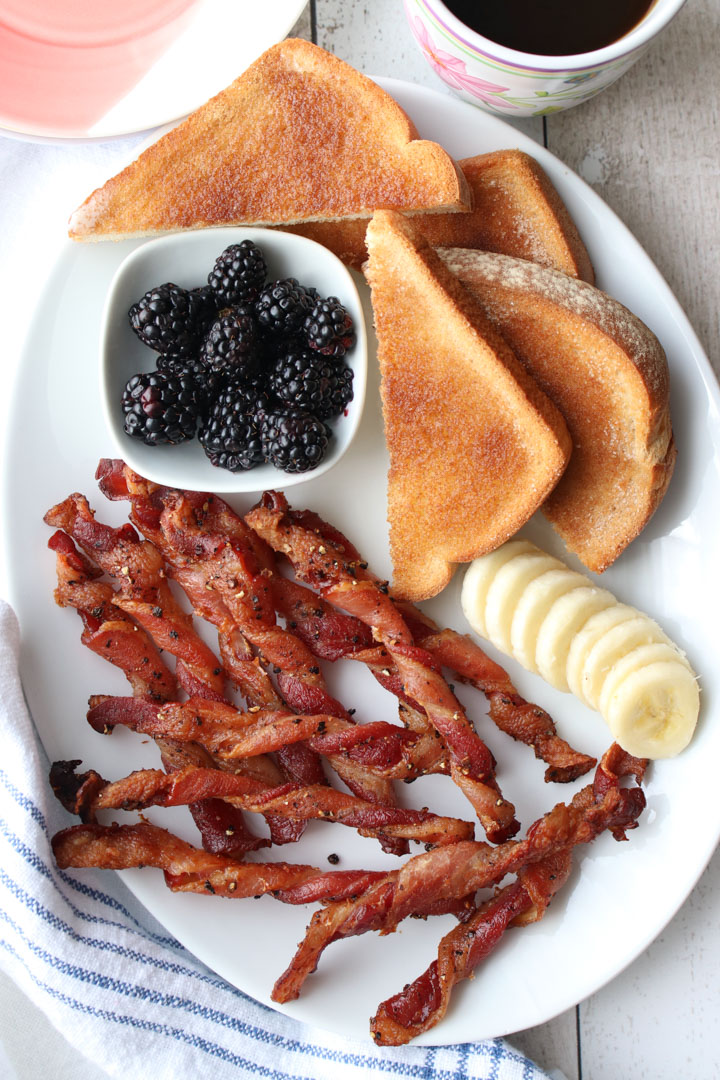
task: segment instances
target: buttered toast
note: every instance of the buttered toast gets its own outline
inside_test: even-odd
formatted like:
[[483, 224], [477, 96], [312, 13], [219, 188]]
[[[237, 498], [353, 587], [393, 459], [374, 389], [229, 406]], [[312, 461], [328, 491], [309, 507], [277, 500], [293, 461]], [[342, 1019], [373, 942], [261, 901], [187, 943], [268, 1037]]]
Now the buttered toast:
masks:
[[302, 39], [288, 39], [267, 50], [241, 77], [141, 154], [139, 158], [90, 196], [71, 216], [69, 234], [75, 240], [120, 239], [209, 226], [278, 224], [330, 218], [369, 217], [378, 206], [413, 211], [456, 211], [470, 208], [470, 194], [462, 172], [440, 145], [420, 139], [414, 125], [396, 102], [373, 82], [328, 52]]
[[676, 456], [669, 411], [669, 379], [666, 357], [658, 340], [640, 320], [613, 298], [585, 283], [528, 262], [493, 254], [449, 248], [439, 250], [440, 257], [480, 302], [486, 314], [533, 378], [561, 411], [567, 423], [574, 447], [569, 465], [542, 509], [566, 544], [591, 571], [602, 572], [642, 530], [660, 502], [669, 484]]
[[388, 513], [395, 592], [414, 601], [434, 596], [449, 582], [457, 563], [468, 562], [504, 542], [531, 516], [557, 483], [570, 455], [571, 441], [559, 411], [540, 390], [489, 323], [478, 304], [404, 215], [386, 211], [375, 214], [367, 230], [368, 261], [366, 266], [377, 336], [385, 433], [389, 452]]
[[[485, 250], [520, 257], [593, 283], [594, 273], [589, 256], [576, 227], [553, 184], [535, 159], [520, 150], [498, 150], [458, 161], [472, 193], [473, 209], [465, 214], [446, 213], [414, 215], [413, 224], [422, 231], [430, 244]], [[323, 244], [349, 265], [360, 268], [367, 255], [365, 236], [368, 220], [361, 219], [333, 222], [311, 222], [291, 227], [295, 231]]]

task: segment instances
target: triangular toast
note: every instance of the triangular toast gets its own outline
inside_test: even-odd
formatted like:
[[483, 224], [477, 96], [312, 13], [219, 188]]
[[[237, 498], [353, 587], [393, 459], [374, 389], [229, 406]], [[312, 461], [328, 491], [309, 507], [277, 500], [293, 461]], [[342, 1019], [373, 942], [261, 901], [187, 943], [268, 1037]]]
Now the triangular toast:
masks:
[[377, 335], [385, 432], [389, 452], [388, 511], [395, 592], [416, 601], [437, 594], [451, 579], [455, 566], [496, 548], [522, 526], [558, 482], [570, 454], [571, 443], [562, 417], [523, 369], [474, 300], [403, 214], [382, 211], [374, 215], [367, 232], [369, 258], [366, 265]]
[[[473, 209], [468, 213], [439, 213], [414, 215], [413, 224], [423, 232], [430, 244], [492, 251], [527, 259], [593, 283], [594, 273], [590, 258], [576, 227], [552, 182], [536, 160], [519, 149], [494, 151], [459, 160], [458, 164], [467, 180], [472, 195]], [[290, 228], [326, 246], [345, 262], [359, 269], [367, 256], [365, 237], [368, 218], [333, 222], [310, 222]]]
[[448, 154], [436, 143], [420, 140], [413, 124], [397, 103], [372, 81], [327, 51], [301, 39], [288, 39], [266, 51], [241, 77], [150, 147], [137, 160], [95, 192], [71, 216], [69, 233], [76, 240], [119, 239], [208, 226], [280, 224], [318, 219], [369, 216], [378, 206], [410, 210], [466, 210], [471, 202], [465, 178]]
[[444, 262], [482, 304], [483, 309], [528, 371], [564, 415], [575, 447], [568, 468], [542, 509], [569, 548], [592, 571], [604, 571], [644, 527], [668, 488], [676, 455], [670, 420], [668, 367], [664, 351], [650, 329], [620, 303], [599, 290], [557, 272], [501, 255], [447, 248], [438, 250]]

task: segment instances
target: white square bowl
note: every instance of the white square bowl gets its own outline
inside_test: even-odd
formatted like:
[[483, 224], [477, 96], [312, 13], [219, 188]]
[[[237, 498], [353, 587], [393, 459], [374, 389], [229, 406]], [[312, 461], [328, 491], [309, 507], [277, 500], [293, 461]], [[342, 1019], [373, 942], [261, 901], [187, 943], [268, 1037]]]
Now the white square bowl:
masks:
[[[364, 406], [367, 375], [367, 337], [361, 302], [352, 276], [342, 262], [326, 248], [302, 236], [269, 229], [237, 227], [180, 232], [152, 240], [135, 249], [119, 266], [108, 292], [102, 321], [101, 340], [100, 388], [106, 424], [118, 454], [134, 471], [157, 484], [189, 490], [234, 493], [254, 492], [277, 487], [287, 488], [320, 476], [332, 469], [345, 454], [357, 431]], [[130, 326], [128, 311], [148, 290], [170, 281], [186, 289], [204, 285], [217, 257], [230, 245], [239, 243], [248, 238], [261, 247], [268, 269], [268, 282], [294, 276], [304, 286], [314, 286], [323, 297], [337, 296], [353, 319], [357, 341], [343, 360], [353, 371], [353, 398], [342, 415], [329, 422], [333, 434], [325, 458], [315, 469], [300, 473], [286, 473], [269, 464], [234, 473], [212, 465], [197, 438], [177, 445], [150, 446], [124, 432], [121, 399], [127, 381], [135, 374], [154, 370], [158, 355], [141, 342]]]

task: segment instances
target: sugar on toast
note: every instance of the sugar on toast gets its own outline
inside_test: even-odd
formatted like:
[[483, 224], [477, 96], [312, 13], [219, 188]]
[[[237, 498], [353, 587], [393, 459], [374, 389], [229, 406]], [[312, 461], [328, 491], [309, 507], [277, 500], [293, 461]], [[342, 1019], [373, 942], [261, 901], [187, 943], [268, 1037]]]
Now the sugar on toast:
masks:
[[243, 75], [141, 154], [139, 158], [88, 197], [70, 218], [69, 234], [75, 240], [121, 239], [192, 228], [240, 224], [261, 225], [371, 215], [376, 207], [453, 211], [470, 208], [470, 195], [463, 175], [449, 155], [436, 143], [420, 140], [414, 125], [389, 94], [337, 57], [302, 39], [287, 39], [266, 51]]
[[[467, 213], [434, 213], [414, 216], [414, 224], [421, 229], [431, 245], [481, 249], [523, 258], [593, 283], [594, 273], [590, 258], [577, 229], [556, 189], [538, 162], [528, 154], [516, 149], [489, 152], [458, 161], [468, 183], [473, 199], [473, 209]], [[310, 222], [290, 228], [323, 244], [349, 265], [360, 268], [367, 255], [365, 236], [368, 219], [356, 219], [344, 221]]]
[[570, 439], [563, 418], [528, 375], [470, 295], [404, 214], [382, 211], [375, 214], [369, 226], [366, 274], [370, 285], [378, 348], [385, 433], [390, 457], [388, 484], [388, 516], [395, 591], [415, 601], [436, 595], [451, 579], [456, 563], [467, 562], [503, 543], [533, 514], [558, 481], [570, 455]]
[[589, 569], [602, 573], [643, 529], [668, 487], [676, 456], [670, 420], [668, 367], [664, 351], [654, 334], [619, 302], [588, 284], [528, 262], [501, 255], [449, 248], [438, 251], [446, 266], [471, 290], [492, 322], [531, 375], [562, 412], [573, 440], [573, 454], [561, 480], [546, 500], [543, 511], [567, 545]]

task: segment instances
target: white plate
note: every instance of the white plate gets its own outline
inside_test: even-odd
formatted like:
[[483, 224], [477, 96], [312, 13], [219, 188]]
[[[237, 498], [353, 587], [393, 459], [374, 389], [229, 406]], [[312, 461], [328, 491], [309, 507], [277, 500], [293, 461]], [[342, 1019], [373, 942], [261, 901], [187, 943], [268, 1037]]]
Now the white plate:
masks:
[[[647, 784], [648, 808], [629, 843], [618, 844], [605, 834], [589, 848], [576, 851], [574, 873], [542, 922], [511, 933], [473, 979], [456, 989], [448, 1017], [421, 1041], [451, 1043], [494, 1036], [540, 1024], [596, 991], [648, 946], [686, 898], [713, 852], [720, 832], [716, 769], [720, 746], [716, 641], [719, 604], [716, 546], [720, 508], [718, 387], [692, 330], [674, 298], [639, 245], [596, 195], [548, 153], [500, 121], [460, 101], [399, 82], [381, 80], [418, 123], [422, 135], [440, 140], [457, 157], [504, 147], [521, 147], [538, 158], [556, 184], [590, 249], [601, 285], [644, 318], [666, 347], [672, 372], [674, 426], [679, 449], [678, 466], [667, 497], [644, 533], [603, 577], [603, 585], [653, 616], [686, 651], [702, 679], [704, 708], [694, 742], [680, 758], [651, 767]], [[81, 646], [78, 616], [53, 605], [54, 568], [41, 515], [73, 490], [86, 492], [102, 521], [124, 521], [124, 504], [105, 503], [92, 481], [98, 458], [111, 452], [97, 396], [97, 337], [106, 287], [132, 243], [69, 246], [63, 253], [30, 332], [15, 403], [2, 506], [13, 598], [23, 629], [22, 675], [36, 724], [50, 758], [79, 758], [111, 778], [158, 761], [151, 747], [127, 731], [106, 738], [89, 731], [83, 715], [91, 692], [127, 693], [124, 677]], [[183, 943], [226, 979], [267, 1004], [274, 979], [286, 968], [311, 912], [265, 900], [234, 903], [168, 893], [156, 871], [131, 871], [124, 877], [143, 902]], [[291, 1016], [343, 1034], [368, 1038], [367, 1023], [377, 1004], [427, 967], [451, 918], [406, 921], [394, 936], [367, 935], [330, 946], [300, 1000], [285, 1009]], [[368, 400], [358, 437], [333, 473], [303, 486], [301, 504], [313, 508], [346, 531], [380, 575], [389, 573], [385, 518], [385, 458], [372, 350]], [[499, 778], [525, 826], [582, 785], [544, 785], [542, 762], [482, 720], [486, 709], [479, 693], [459, 690], [499, 762]], [[587, 752], [602, 754], [610, 739], [598, 715], [506, 661], [521, 693], [550, 710], [562, 735]], [[324, 867], [329, 853], [341, 853], [340, 867], [394, 867], [396, 861], [348, 829], [313, 823], [297, 849], [277, 854]], [[366, 673], [345, 662], [329, 673], [331, 685], [364, 718], [395, 718], [395, 706]], [[467, 805], [447, 780], [432, 776], [400, 790], [401, 800], [467, 817]], [[464, 632], [458, 578], [428, 609], [439, 619]], [[174, 809], [152, 815], [191, 840], [196, 835], [186, 811]], [[530, 525], [530, 535], [557, 555], [564, 553], [548, 526], [539, 520]]]
[[197, 0], [166, 33], [163, 28], [116, 43], [112, 38], [105, 44], [62, 45], [15, 31], [12, 18], [6, 21], [0, 9], [0, 130], [34, 140], [102, 139], [149, 130], [187, 115], [230, 83], [267, 48], [286, 36], [306, 7], [306, 0], [275, 0], [259, 5], [246, 0]]

